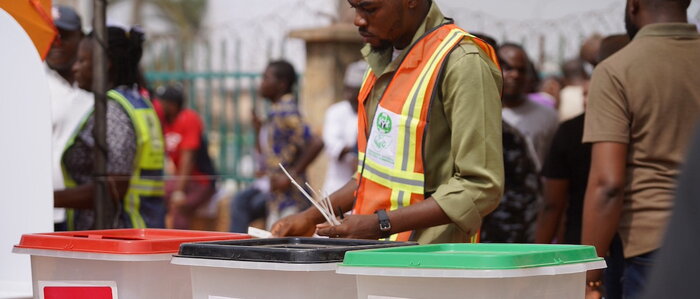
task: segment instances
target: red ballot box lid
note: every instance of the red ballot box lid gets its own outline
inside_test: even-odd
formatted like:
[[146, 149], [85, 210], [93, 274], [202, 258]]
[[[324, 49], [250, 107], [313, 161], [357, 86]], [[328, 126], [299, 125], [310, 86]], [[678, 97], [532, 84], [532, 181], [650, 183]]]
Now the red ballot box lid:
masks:
[[114, 299], [112, 289], [111, 287], [107, 286], [55, 286], [47, 287], [49, 286], [43, 288], [44, 295], [43, 299]]
[[158, 229], [112, 229], [110, 230], [96, 230], [29, 234], [23, 235], [17, 248], [83, 252], [117, 254], [148, 254], [177, 253], [181, 243], [249, 239], [250, 235], [233, 233], [186, 230]]

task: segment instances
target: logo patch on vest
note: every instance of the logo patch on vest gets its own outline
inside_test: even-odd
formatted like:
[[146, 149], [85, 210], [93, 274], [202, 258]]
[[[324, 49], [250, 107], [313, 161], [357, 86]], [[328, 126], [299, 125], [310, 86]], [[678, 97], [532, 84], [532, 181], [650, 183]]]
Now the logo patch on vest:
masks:
[[380, 106], [379, 105], [376, 115], [374, 124], [372, 127], [366, 150], [366, 157], [374, 162], [387, 167], [393, 168], [396, 160], [396, 147], [398, 135], [398, 131], [396, 125], [399, 124], [400, 116]]
[[392, 123], [391, 116], [390, 118], [386, 113], [382, 112], [378, 115], [376, 125], [380, 132], [386, 134], [390, 133], [392, 128]]

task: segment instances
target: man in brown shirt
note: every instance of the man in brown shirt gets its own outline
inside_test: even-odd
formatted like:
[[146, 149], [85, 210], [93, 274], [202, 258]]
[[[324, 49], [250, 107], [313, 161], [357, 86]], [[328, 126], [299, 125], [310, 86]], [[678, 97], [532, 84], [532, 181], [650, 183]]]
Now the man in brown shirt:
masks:
[[[655, 250], [659, 248], [672, 207], [677, 177], [687, 145], [700, 114], [700, 73], [696, 70], [700, 62], [700, 36], [693, 25], [687, 24], [686, 12], [691, 0], [628, 0], [626, 11], [627, 32], [634, 40], [626, 47], [600, 64], [596, 69], [592, 78], [585, 122], [584, 142], [593, 143], [591, 168], [584, 206], [582, 243], [596, 246], [599, 255], [605, 255], [615, 233], [619, 233], [623, 243], [625, 266], [623, 277], [623, 293], [626, 298], [634, 298], [645, 283], [645, 274]], [[590, 271], [588, 275], [588, 295], [598, 295], [602, 271]]]

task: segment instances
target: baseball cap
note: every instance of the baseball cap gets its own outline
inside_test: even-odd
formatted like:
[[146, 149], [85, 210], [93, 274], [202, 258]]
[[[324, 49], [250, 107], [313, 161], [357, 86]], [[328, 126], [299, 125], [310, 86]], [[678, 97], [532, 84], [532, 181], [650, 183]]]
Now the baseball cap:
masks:
[[74, 9], [68, 6], [62, 5], [54, 5], [52, 8], [52, 15], [54, 24], [57, 28], [65, 30], [73, 31], [82, 30], [81, 19], [80, 17]]

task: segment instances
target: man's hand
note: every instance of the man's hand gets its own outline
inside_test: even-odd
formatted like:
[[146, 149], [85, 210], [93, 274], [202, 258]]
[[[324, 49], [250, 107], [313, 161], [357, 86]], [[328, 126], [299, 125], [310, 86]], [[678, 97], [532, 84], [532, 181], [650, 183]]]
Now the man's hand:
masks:
[[341, 221], [341, 225], [333, 226], [327, 223], [317, 225], [317, 234], [321, 236], [327, 236], [331, 238], [369, 239], [374, 240], [381, 238], [381, 233], [379, 229], [379, 221], [377, 215], [371, 214], [373, 215], [350, 215]]
[[586, 289], [585, 299], [601, 299], [602, 297], [602, 295], [599, 289], [594, 289], [590, 287], [587, 286]]
[[[586, 289], [586, 299], [598, 299], [602, 298], [602, 294], [600, 286], [594, 287], [589, 286], [587, 282]], [[591, 270], [586, 273], [586, 282], [594, 281], [599, 282], [602, 280], [603, 270], [599, 269]]]
[[308, 213], [303, 212], [288, 216], [277, 221], [272, 227], [271, 232], [274, 237], [297, 236], [312, 236], [316, 229], [315, 223]]
[[[323, 217], [320, 212], [313, 207], [304, 211], [281, 219], [273, 225], [271, 232], [275, 237], [292, 236], [312, 236], [316, 229], [316, 224], [323, 222]], [[331, 195], [332, 206], [337, 209], [338, 207], [342, 210], [347, 211], [351, 209], [354, 201], [354, 191], [357, 187], [356, 180], [350, 180], [343, 187]]]

